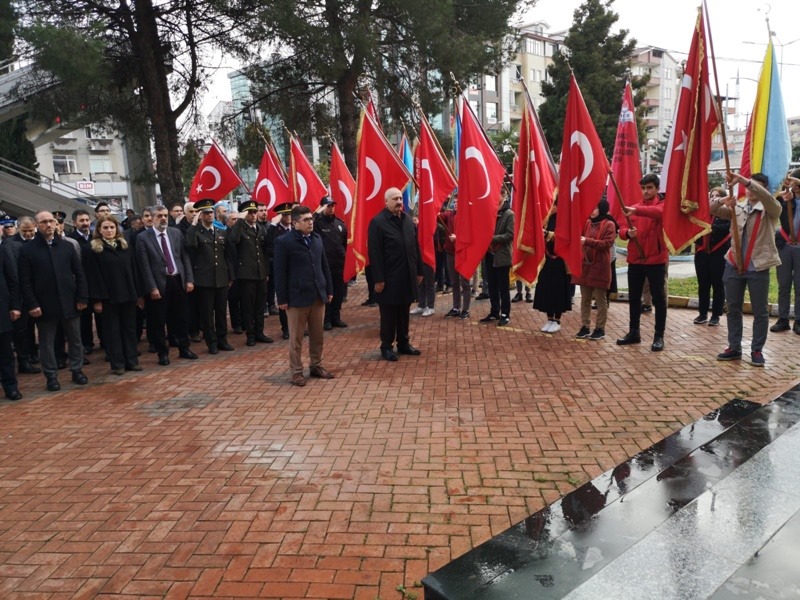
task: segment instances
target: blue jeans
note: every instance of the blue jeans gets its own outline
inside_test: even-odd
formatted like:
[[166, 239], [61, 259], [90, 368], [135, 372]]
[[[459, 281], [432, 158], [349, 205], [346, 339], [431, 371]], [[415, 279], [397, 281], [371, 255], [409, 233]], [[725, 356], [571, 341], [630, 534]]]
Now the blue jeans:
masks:
[[769, 269], [758, 271], [752, 271], [740, 274], [730, 263], [726, 263], [723, 279], [728, 307], [727, 319], [728, 331], [728, 348], [737, 351], [741, 351], [743, 330], [742, 311], [745, 289], [749, 291], [751, 304], [754, 317], [751, 347], [751, 352], [761, 352], [767, 339], [769, 320], [768, 296], [770, 276]]

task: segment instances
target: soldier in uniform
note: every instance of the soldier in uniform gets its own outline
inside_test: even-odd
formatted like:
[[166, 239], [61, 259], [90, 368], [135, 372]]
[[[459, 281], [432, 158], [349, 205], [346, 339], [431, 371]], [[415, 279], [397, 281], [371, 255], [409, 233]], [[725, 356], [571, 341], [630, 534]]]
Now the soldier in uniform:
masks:
[[233, 270], [229, 254], [226, 250], [226, 233], [213, 225], [214, 213], [214, 202], [210, 199], [201, 199], [193, 205], [199, 213], [186, 232], [185, 242], [189, 252], [194, 273], [195, 289], [194, 293], [197, 297], [198, 316], [207, 346], [210, 354], [217, 354], [219, 350], [230, 351], [235, 350], [227, 341], [227, 323], [226, 316], [227, 294]]
[[253, 346], [257, 343], [273, 343], [272, 339], [264, 334], [264, 317], [263, 310], [267, 279], [269, 275], [267, 235], [257, 224], [256, 215], [258, 204], [250, 199], [239, 203], [239, 213], [243, 214], [229, 230], [227, 234], [229, 243], [234, 247], [237, 260], [235, 266], [235, 278], [238, 282], [240, 295], [242, 318], [247, 337], [246, 346]]
[[326, 196], [321, 199], [319, 211], [315, 214], [314, 227], [314, 232], [321, 236], [333, 283], [333, 298], [325, 307], [324, 330], [330, 330], [334, 327], [344, 328], [348, 326], [341, 318], [341, 308], [347, 289], [344, 279], [344, 270], [348, 233], [345, 223], [335, 215], [336, 202]]
[[[276, 240], [283, 235], [293, 230], [291, 218], [291, 212], [296, 203], [288, 202], [280, 204], [275, 207], [275, 211], [280, 217], [278, 223], [269, 225], [267, 232], [267, 240], [270, 258], [270, 271], [274, 273], [274, 248]], [[286, 311], [278, 309], [278, 313], [282, 332], [282, 339], [289, 340], [289, 333], [288, 320]], [[274, 300], [275, 289], [273, 284], [271, 291]]]

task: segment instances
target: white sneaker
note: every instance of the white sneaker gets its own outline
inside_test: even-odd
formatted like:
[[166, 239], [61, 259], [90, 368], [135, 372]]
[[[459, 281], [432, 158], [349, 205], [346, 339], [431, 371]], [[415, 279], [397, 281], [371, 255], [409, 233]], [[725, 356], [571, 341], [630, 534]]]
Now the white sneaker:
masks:
[[422, 313], [422, 317], [429, 317], [435, 314], [435, 309], [431, 308], [426, 308]]
[[416, 308], [411, 309], [409, 313], [411, 315], [419, 315], [423, 313], [425, 309], [424, 309], [420, 307], [416, 307]]
[[556, 321], [551, 321], [551, 326], [549, 330], [549, 333], [553, 333], [557, 332], [561, 330], [561, 324]]
[[548, 320], [546, 324], [540, 328], [540, 331], [545, 332], [547, 332], [546, 333], [551, 331], [550, 329], [552, 325], [555, 322]]

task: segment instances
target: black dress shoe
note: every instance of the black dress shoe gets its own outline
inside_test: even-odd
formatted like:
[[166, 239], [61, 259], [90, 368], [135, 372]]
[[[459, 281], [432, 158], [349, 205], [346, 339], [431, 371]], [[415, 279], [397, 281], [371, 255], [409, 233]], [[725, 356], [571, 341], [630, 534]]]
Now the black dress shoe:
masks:
[[656, 334], [653, 342], [651, 346], [651, 351], [656, 352], [663, 351], [665, 346], [664, 341], [663, 334]]
[[261, 343], [273, 343], [274, 340], [270, 337], [265, 335], [266, 334], [256, 334], [255, 339], [256, 342]]
[[170, 360], [168, 355], [167, 353], [163, 353], [158, 355], [158, 365], [163, 366], [167, 366], [170, 364]]
[[148, 346], [148, 352], [151, 353], [158, 353], [154, 344], [150, 343]]
[[66, 359], [62, 361], [59, 361], [57, 364], [57, 368], [60, 370], [62, 370], [66, 368], [67, 366], [67, 361]]
[[332, 326], [336, 328], [347, 328], [348, 324], [340, 319], [336, 319], [331, 322]]
[[512, 296], [511, 302], [514, 303], [520, 302], [523, 300], [523, 296], [522, 293], [517, 293], [513, 298]]
[[283, 331], [282, 334], [282, 339], [287, 340], [290, 338], [290, 335], [288, 331]]
[[251, 346], [249, 347], [255, 346], [256, 342], [254, 338], [252, 338], [248, 337], [246, 341], [246, 346]]
[[398, 346], [398, 354], [417, 356], [421, 355], [421, 350], [409, 344], [410, 345]]
[[137, 364], [126, 365], [125, 370], [128, 371], [139, 372], [143, 371], [143, 368], [138, 364]]
[[240, 327], [234, 327], [233, 329], [233, 333], [238, 335], [243, 333], [243, 329]]
[[486, 323], [499, 320], [499, 316], [490, 313], [485, 317], [479, 320], [480, 322], [485, 323]]
[[268, 310], [268, 314], [272, 316], [276, 316], [279, 315], [279, 311], [277, 307], [275, 306], [271, 306]]
[[61, 389], [61, 387], [58, 381], [56, 376], [47, 377], [46, 389], [49, 391], [57, 391]]
[[91, 363], [91, 361], [87, 358], [89, 357], [84, 356], [83, 360], [83, 364], [86, 365], [92, 364]]
[[36, 367], [27, 361], [24, 361], [19, 363], [18, 369], [18, 373], [23, 374], [36, 374], [41, 373], [41, 369], [38, 367]]
[[84, 385], [88, 384], [88, 379], [82, 371], [79, 370], [72, 372], [72, 381], [79, 385]]
[[222, 341], [218, 343], [218, 349], [222, 351], [234, 351], [234, 347], [225, 341]]
[[370, 307], [377, 306], [377, 302], [376, 302], [373, 300], [369, 299], [364, 302], [360, 305], [363, 306]]
[[381, 349], [381, 355], [382, 359], [389, 361], [394, 362], [398, 360], [397, 354], [391, 349]]
[[324, 325], [324, 329], [325, 331], [329, 331], [333, 329], [333, 327], [331, 323], [329, 322], [325, 322]]
[[179, 353], [179, 357], [190, 360], [194, 360], [198, 359], [198, 355], [191, 350], [187, 347], [180, 349]]
[[624, 345], [637, 344], [641, 342], [640, 331], [637, 329], [629, 331], [623, 338], [617, 340], [616, 343], [618, 345]]
[[6, 398], [11, 401], [16, 401], [22, 399], [22, 395], [17, 388], [6, 390], [5, 395]]
[[217, 346], [216, 345], [212, 345], [208, 347], [208, 353], [214, 355], [218, 354], [219, 352], [219, 350]]
[[91, 354], [94, 350], [94, 346], [84, 346], [84, 354], [86, 355]]
[[501, 315], [500, 319], [498, 321], [498, 326], [505, 326], [509, 324], [510, 322], [510, 317], [506, 315]]
[[38, 356], [34, 354], [30, 356], [29, 361], [32, 365], [36, 365], [40, 364], [40, 360]]

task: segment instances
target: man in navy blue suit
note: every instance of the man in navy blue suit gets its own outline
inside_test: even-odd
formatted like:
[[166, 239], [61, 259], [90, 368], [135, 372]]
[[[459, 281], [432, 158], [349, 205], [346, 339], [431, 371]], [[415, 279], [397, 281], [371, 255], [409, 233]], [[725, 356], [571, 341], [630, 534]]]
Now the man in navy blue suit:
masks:
[[307, 383], [303, 374], [302, 345], [306, 328], [309, 334], [310, 376], [331, 380], [333, 375], [322, 366], [324, 306], [331, 301], [333, 294], [333, 285], [327, 260], [320, 235], [313, 232], [314, 219], [311, 210], [306, 206], [298, 205], [291, 210], [291, 218], [295, 229], [276, 239], [274, 251], [274, 274], [278, 308], [287, 312], [290, 341], [289, 352], [290, 367], [292, 372], [291, 383], [302, 387]]

